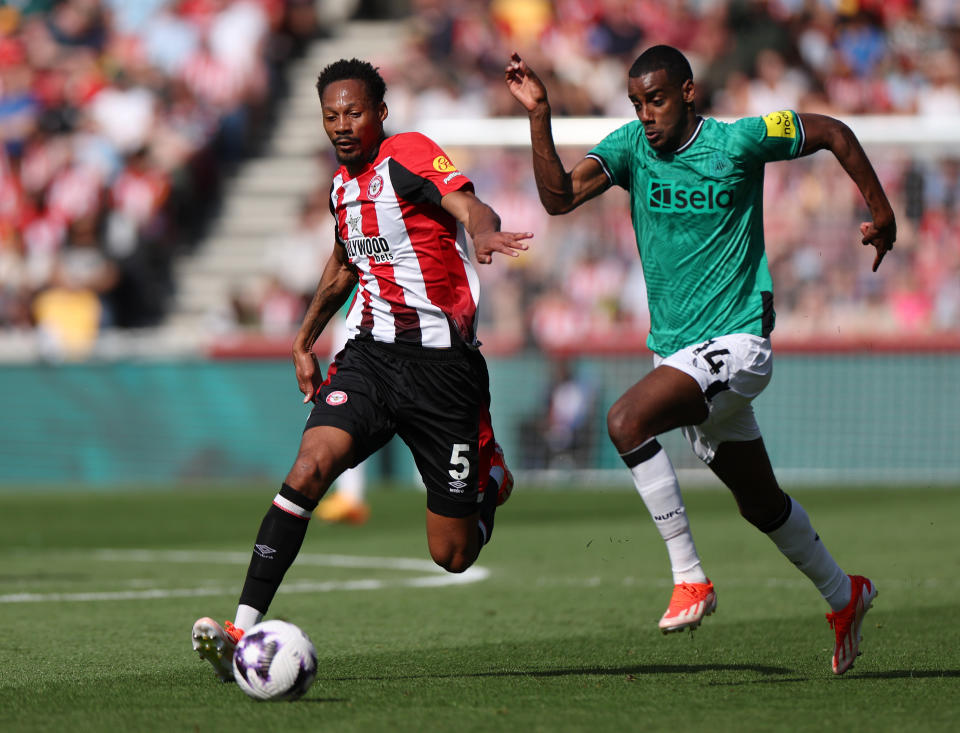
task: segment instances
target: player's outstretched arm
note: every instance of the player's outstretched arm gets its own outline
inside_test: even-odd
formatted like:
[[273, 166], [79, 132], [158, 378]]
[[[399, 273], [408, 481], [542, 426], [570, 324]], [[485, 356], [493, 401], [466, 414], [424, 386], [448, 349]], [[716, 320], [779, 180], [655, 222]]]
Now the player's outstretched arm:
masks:
[[551, 126], [551, 111], [545, 87], [539, 78], [515, 52], [505, 70], [505, 82], [509, 90], [527, 112], [530, 123], [533, 163], [536, 184], [541, 201], [546, 211], [552, 215], [567, 213], [581, 204], [606, 190], [611, 185], [599, 162], [591, 158], [582, 159], [570, 172], [566, 171], [556, 149]]
[[500, 232], [500, 218], [492, 208], [469, 191], [458, 190], [444, 195], [441, 200], [441, 206], [461, 222], [472, 239], [477, 259], [480, 264], [490, 264], [493, 253], [498, 252], [514, 257], [519, 256], [519, 251], [529, 249], [526, 240], [534, 235], [529, 232]]
[[336, 241], [331, 255], [328, 259], [315, 293], [307, 310], [293, 344], [293, 358], [299, 390], [304, 394], [303, 402], [306, 403], [313, 399], [324, 378], [317, 358], [313, 351], [314, 344], [328, 322], [343, 304], [358, 280], [358, 275], [354, 267], [349, 262], [344, 245], [340, 241]]
[[832, 117], [815, 114], [801, 114], [800, 118], [805, 132], [805, 143], [800, 155], [807, 155], [822, 149], [830, 150], [860, 190], [870, 210], [872, 221], [861, 223], [862, 244], [872, 246], [877, 250], [872, 269], [876, 271], [884, 257], [893, 247], [896, 237], [896, 222], [893, 210], [877, 176], [859, 141], [847, 125]]

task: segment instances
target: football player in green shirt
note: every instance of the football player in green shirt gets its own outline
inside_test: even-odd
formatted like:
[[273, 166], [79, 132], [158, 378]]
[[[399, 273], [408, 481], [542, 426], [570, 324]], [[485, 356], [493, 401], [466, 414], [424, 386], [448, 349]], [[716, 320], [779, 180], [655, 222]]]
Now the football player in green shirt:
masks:
[[529, 115], [535, 179], [543, 206], [551, 214], [565, 214], [616, 184], [629, 192], [633, 224], [647, 288], [651, 323], [648, 345], [654, 354], [654, 369], [626, 391], [607, 413], [608, 430], [667, 546], [675, 583], [669, 606], [658, 624], [664, 633], [696, 628], [716, 608], [717, 596], [696, 551], [674, 469], [655, 436], [680, 427], [696, 453], [731, 490], [744, 518], [769, 536], [783, 554], [811, 579], [832, 609], [826, 616], [835, 632], [833, 673], [844, 674], [858, 655], [862, 620], [878, 591], [868, 578], [844, 573], [821, 542], [802, 506], [779, 488], [750, 404], [768, 383], [773, 370], [769, 337], [774, 325], [773, 289], [764, 251], [762, 206], [764, 163], [830, 150], [863, 194], [873, 220], [859, 225], [863, 244], [875, 247], [874, 272], [896, 238], [895, 216], [882, 187], [858, 140], [846, 125], [830, 117], [785, 110], [728, 124], [698, 116], [694, 106], [695, 90], [690, 64], [678, 49], [660, 45], [646, 50], [628, 71], [627, 92], [639, 118], [608, 135], [568, 172], [564, 167], [552, 139], [550, 106], [544, 84], [516, 53], [504, 71], [507, 86]]

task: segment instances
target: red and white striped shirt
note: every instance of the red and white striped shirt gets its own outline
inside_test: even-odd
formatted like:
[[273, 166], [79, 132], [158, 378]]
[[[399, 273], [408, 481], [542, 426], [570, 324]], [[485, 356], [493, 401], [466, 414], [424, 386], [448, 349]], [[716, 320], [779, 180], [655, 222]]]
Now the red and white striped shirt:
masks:
[[353, 178], [342, 165], [335, 173], [331, 190], [331, 210], [336, 222], [336, 234], [359, 273], [358, 291], [347, 318], [348, 338], [371, 338], [379, 342], [414, 344], [430, 348], [451, 347], [458, 339], [470, 345], [475, 344], [479, 280], [470, 259], [463, 226], [439, 204], [443, 195], [458, 190], [474, 190], [471, 181], [453, 165], [440, 147], [420, 133], [402, 133], [384, 139], [376, 159]]

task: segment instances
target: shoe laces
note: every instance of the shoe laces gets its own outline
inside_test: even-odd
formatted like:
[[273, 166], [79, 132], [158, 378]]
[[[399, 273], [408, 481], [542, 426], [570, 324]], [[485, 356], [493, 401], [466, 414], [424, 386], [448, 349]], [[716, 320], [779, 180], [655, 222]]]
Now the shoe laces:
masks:
[[492, 465], [498, 465], [502, 467], [506, 470], [505, 456], [500, 444], [495, 442], [493, 454], [491, 460]]
[[850, 602], [846, 607], [838, 611], [830, 612], [826, 613], [826, 618], [831, 628], [837, 632], [838, 639], [847, 633], [856, 615], [857, 603], [861, 590], [855, 583]]
[[224, 625], [224, 630], [233, 642], [236, 643], [243, 637], [244, 631], [238, 628], [230, 621], [226, 621]]
[[675, 585], [669, 607], [669, 611], [681, 610], [689, 607], [704, 600], [707, 594], [708, 584], [696, 584], [683, 582]]
[[827, 612], [826, 618], [831, 628], [835, 631], [838, 641], [844, 638], [849, 632], [854, 614], [849, 614], [842, 611], [837, 612]]

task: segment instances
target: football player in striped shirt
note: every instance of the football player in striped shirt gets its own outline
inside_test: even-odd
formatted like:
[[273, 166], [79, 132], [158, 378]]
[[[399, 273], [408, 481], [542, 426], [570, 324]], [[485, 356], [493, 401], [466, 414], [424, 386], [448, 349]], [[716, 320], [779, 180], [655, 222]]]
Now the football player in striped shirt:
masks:
[[[495, 252], [517, 257], [532, 234], [501, 231], [499, 216], [476, 196], [472, 182], [433, 141], [417, 133], [385, 134], [385, 82], [368, 62], [353, 59], [337, 61], [323, 70], [317, 82], [323, 124], [340, 164], [330, 188], [330, 210], [334, 220], [333, 250], [292, 347], [297, 382], [306, 402], [314, 402], [296, 459], [260, 526], [234, 621], [223, 626], [206, 616], [193, 625], [192, 647], [213, 666], [221, 680], [232, 680], [232, 652], [243, 631], [261, 620], [302, 544], [312, 511], [335, 478], [399, 435], [411, 450], [426, 489], [426, 529], [430, 554], [436, 563], [453, 574], [467, 570], [491, 537], [495, 511], [510, 495], [514, 481], [492, 431], [488, 374], [476, 334], [479, 281], [468, 251], [468, 234], [479, 263], [489, 263]], [[346, 319], [347, 343], [324, 374], [313, 351], [314, 343], [356, 286], [356, 291]]]

